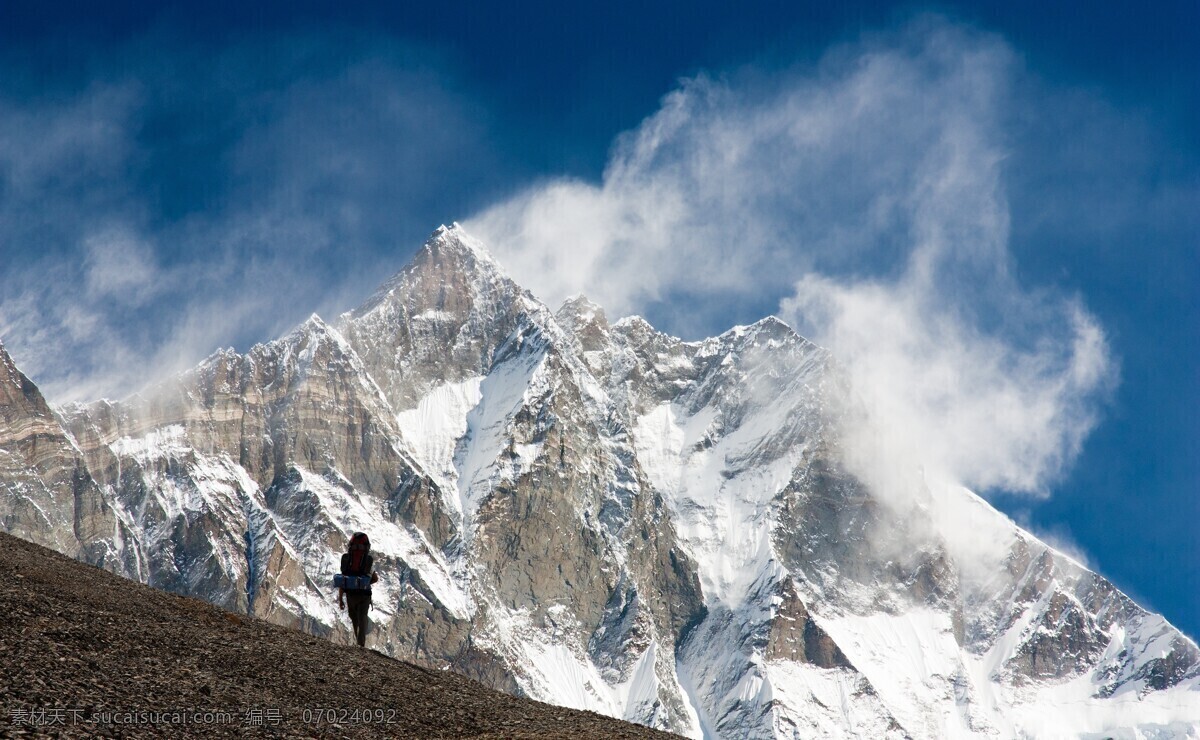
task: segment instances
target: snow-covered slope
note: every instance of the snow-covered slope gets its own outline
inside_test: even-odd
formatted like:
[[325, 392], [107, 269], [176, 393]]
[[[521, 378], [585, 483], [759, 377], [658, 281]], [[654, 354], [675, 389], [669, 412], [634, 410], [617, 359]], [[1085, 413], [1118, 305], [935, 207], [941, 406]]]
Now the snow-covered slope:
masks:
[[[846, 423], [862, 421], [833, 357], [772, 317], [701, 342], [681, 342], [636, 317], [610, 324], [602, 309], [580, 295], [553, 312], [508, 277], [484, 247], [455, 226], [439, 229], [411, 262], [363, 305], [330, 325], [315, 316], [286, 337], [240, 354], [227, 350], [131, 399], [61, 408], [54, 417], [9, 362], [0, 381], [0, 488], [5, 494], [4, 526], [143, 581], [344, 641], [349, 637], [329, 582], [350, 532], [369, 531], [384, 578], [375, 592], [373, 645], [398, 657], [466, 673], [498, 688], [701, 737], [1188, 737], [1200, 733], [1200, 652], [1190, 640], [1083, 567], [1022, 530], [970, 492], [917, 472], [882, 490], [849, 473], [842, 448]], [[55, 440], [53, 457], [39, 456], [30, 438]]]

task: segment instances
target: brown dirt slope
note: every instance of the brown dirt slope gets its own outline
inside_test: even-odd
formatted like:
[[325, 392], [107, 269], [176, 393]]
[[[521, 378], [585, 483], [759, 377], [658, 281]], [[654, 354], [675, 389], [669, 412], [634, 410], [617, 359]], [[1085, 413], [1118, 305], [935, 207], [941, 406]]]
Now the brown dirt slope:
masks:
[[43, 547], [0, 533], [0, 736], [134, 737], [217, 736], [317, 737], [664, 738], [672, 736], [588, 712], [565, 709], [503, 694], [452, 673], [430, 671], [366, 650], [336, 645], [309, 635], [222, 610], [201, 601], [159, 591], [69, 559]]

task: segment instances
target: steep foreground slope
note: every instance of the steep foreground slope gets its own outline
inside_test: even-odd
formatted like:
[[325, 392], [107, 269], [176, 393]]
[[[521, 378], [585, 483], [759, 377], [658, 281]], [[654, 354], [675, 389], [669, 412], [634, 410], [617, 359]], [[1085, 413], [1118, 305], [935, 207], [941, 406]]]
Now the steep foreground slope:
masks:
[[592, 713], [564, 709], [501, 693], [449, 672], [431, 671], [366, 650], [345, 646], [131, 582], [12, 536], [0, 533], [0, 657], [0, 736], [39, 735], [148, 737], [203, 736], [478, 737], [560, 737], [665, 738], [669, 735]]
[[429, 668], [457, 671], [504, 691], [698, 737], [1184, 737], [1200, 733], [1200, 652], [1192, 641], [1089, 570], [1024, 531], [977, 496], [907, 460], [870, 483], [856, 475], [850, 443], [871, 427], [832, 356], [773, 317], [694, 343], [666, 335], [636, 316], [610, 323], [601, 308], [578, 296], [554, 312], [510, 279], [482, 245], [455, 226], [439, 228], [408, 265], [361, 306], [328, 324], [316, 315], [286, 336], [239, 353], [227, 349], [131, 398], [51, 409], [0, 349], [0, 527], [136, 580], [321, 636], [345, 640], [347, 625], [333, 607], [329, 583], [350, 533], [370, 531], [383, 581], [377, 586], [373, 648]]

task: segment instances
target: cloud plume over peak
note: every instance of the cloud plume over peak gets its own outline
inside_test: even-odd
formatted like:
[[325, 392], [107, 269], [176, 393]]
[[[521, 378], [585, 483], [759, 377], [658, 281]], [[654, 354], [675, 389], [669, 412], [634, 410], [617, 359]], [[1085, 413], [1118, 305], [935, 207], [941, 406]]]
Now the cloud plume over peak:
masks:
[[1041, 330], [1028, 345], [983, 332], [935, 299], [939, 287], [907, 279], [894, 283], [842, 283], [814, 274], [798, 281], [795, 294], [783, 301], [782, 315], [820, 327], [814, 334], [834, 349], [865, 405], [870, 425], [851, 430], [851, 463], [859, 474], [884, 485], [907, 464], [910, 468], [919, 460], [929, 473], [982, 490], [997, 488], [1043, 494], [1065, 472], [1098, 419], [1097, 403], [1115, 379], [1115, 370], [1102, 329], [1077, 302], [1068, 300], [1043, 306], [1059, 323]]
[[856, 441], [858, 473], [884, 481], [898, 467], [919, 459], [932, 471], [972, 487], [1042, 493], [1068, 468], [1097, 419], [1098, 404], [1116, 375], [1103, 330], [1079, 299], [1021, 285], [1014, 273], [1004, 175], [1014, 111], [1025, 112], [1020, 84], [1025, 75], [1016, 54], [999, 38], [932, 17], [919, 19], [898, 33], [874, 35], [830, 51], [816, 68], [788, 70], [765, 81], [748, 69], [721, 79], [702, 77], [684, 81], [651, 117], [617, 141], [601, 183], [555, 180], [541, 183], [467, 221], [517, 277], [550, 303], [582, 291], [615, 313], [653, 311], [678, 334], [701, 335], [755, 310], [775, 310], [810, 338], [834, 349], [866, 406], [873, 430]]
[[[512, 275], [549, 303], [584, 292], [615, 315], [638, 311], [673, 333], [696, 338], [776, 311], [810, 338], [832, 347], [853, 377], [889, 444], [862, 459], [888, 459], [899, 442], [920, 440], [927, 464], [968, 485], [1043, 492], [1070, 463], [1097, 416], [1097, 402], [1116, 374], [1101, 327], [1079, 299], [1020, 282], [1013, 253], [1009, 181], [1014, 126], [1045, 113], [1031, 96], [1019, 56], [998, 36], [927, 16], [898, 31], [874, 34], [832, 49], [817, 64], [782, 70], [743, 69], [685, 79], [641, 125], [617, 138], [601, 180], [546, 179], [497, 202], [492, 194], [516, 181], [491, 145], [486, 112], [401, 44], [369, 34], [338, 42], [298, 36], [149, 55], [153, 38], [95, 60], [88, 80], [47, 89], [0, 85], [0, 250], [13, 257], [0, 262], [0, 335], [25, 370], [58, 402], [125, 394], [222, 346], [271, 338], [315, 310], [328, 315], [350, 307], [399, 264], [433, 224], [458, 218], [490, 245]], [[1085, 94], [1073, 94], [1077, 114], [1094, 104]]]

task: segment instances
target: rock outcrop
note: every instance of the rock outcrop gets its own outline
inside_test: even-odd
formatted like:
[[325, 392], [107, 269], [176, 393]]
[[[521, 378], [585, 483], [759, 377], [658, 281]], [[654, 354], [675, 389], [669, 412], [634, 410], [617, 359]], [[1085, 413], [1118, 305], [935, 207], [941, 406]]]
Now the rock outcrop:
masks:
[[4, 347], [0, 343], [0, 529], [86, 561], [104, 564], [115, 555], [110, 541], [116, 527], [113, 512], [90, 474], [85, 460], [61, 426], [38, 389], [15, 365]]

